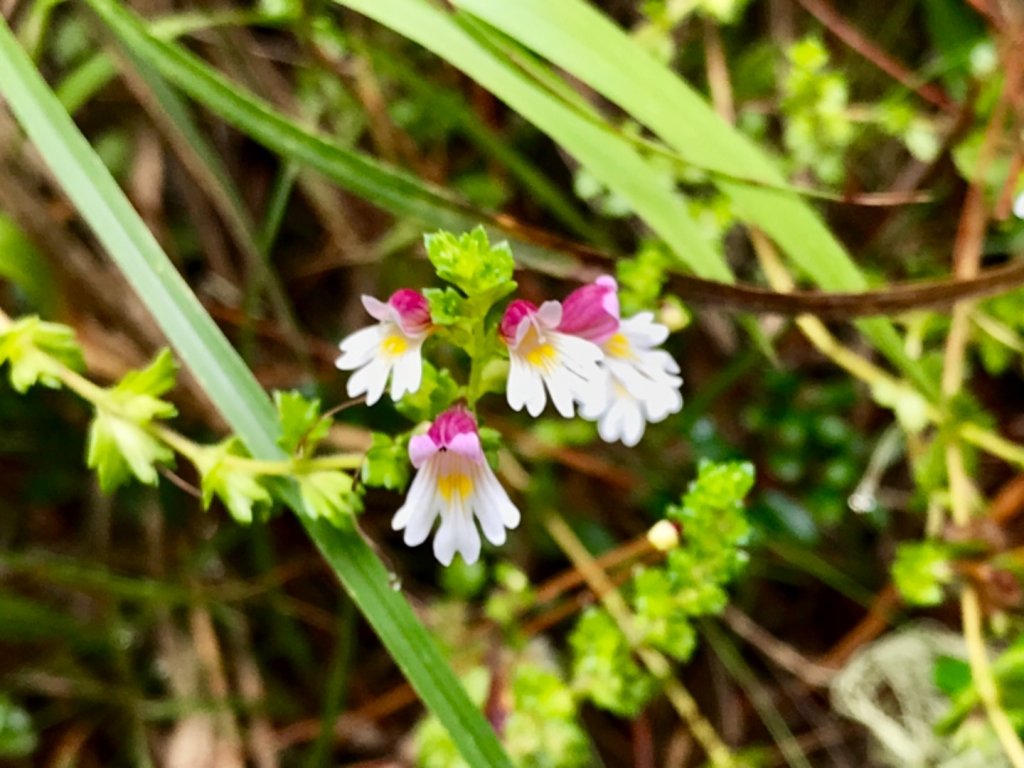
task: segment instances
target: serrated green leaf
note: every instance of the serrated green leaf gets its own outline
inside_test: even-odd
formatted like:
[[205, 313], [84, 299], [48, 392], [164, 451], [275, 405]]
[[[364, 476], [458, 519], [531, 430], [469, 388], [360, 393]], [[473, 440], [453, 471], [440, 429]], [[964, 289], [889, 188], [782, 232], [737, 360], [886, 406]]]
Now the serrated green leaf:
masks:
[[428, 303], [431, 320], [435, 325], [446, 326], [454, 325], [460, 321], [465, 313], [464, 309], [465, 299], [451, 287], [442, 288], [427, 288], [422, 291]]
[[[249, 370], [188, 287], [39, 74], [7, 25], [0, 19], [0, 92], [61, 186], [175, 346], [220, 413], [260, 459], [279, 460], [285, 457], [277, 443], [277, 425], [272, 403]], [[340, 530], [325, 522], [300, 513], [299, 519], [416, 691], [436, 714], [470, 764], [509, 768], [509, 761], [486, 718], [469, 701], [433, 641], [404, 598], [392, 586], [387, 569], [357, 532]], [[180, 76], [174, 82], [180, 86], [195, 73], [194, 62], [179, 48], [154, 47], [137, 19], [122, 4], [108, 0], [88, 0], [91, 7], [140, 54], [154, 55]], [[261, 135], [274, 138], [277, 146], [294, 146], [295, 128], [278, 120]], [[235, 92], [223, 83], [192, 78], [190, 93], [216, 91], [217, 98], [231, 99]], [[294, 483], [283, 486], [281, 496], [293, 508], [301, 511], [302, 503]], [[327, 151], [331, 145], [321, 141], [319, 148]]]
[[592, 608], [582, 615], [570, 637], [570, 645], [573, 651], [572, 684], [575, 689], [590, 698], [596, 705], [623, 717], [635, 717], [658, 691], [657, 681], [637, 663], [627, 639], [604, 608]]
[[54, 361], [73, 370], [81, 370], [84, 366], [81, 349], [71, 328], [63, 325], [42, 321], [35, 315], [16, 320], [7, 328], [0, 332], [0, 364], [8, 363], [10, 381], [16, 392], [23, 393], [36, 384], [59, 389], [60, 381], [54, 369]]
[[743, 499], [753, 485], [754, 469], [749, 462], [711, 462], [701, 461], [696, 480], [692, 481], [680, 505], [669, 506], [666, 516], [682, 526], [684, 542], [681, 547], [670, 552], [666, 564], [679, 609], [692, 616], [715, 614], [723, 609], [728, 599], [724, 588], [739, 572], [750, 558], [743, 546], [749, 539], [751, 529], [743, 510]]
[[686, 605], [679, 600], [680, 593], [668, 572], [662, 568], [646, 568], [636, 575], [632, 582], [632, 602], [635, 614], [635, 626], [644, 642], [661, 650], [680, 661], [684, 661], [690, 657], [696, 645], [696, 633], [686, 611]]
[[371, 446], [365, 455], [361, 470], [361, 478], [364, 484], [371, 487], [381, 487], [396, 491], [402, 491], [408, 483], [410, 471], [410, 465], [407, 453], [407, 440], [393, 437], [380, 433], [373, 433]]
[[171, 464], [174, 458], [174, 452], [147, 429], [153, 420], [173, 417], [177, 414], [176, 407], [158, 397], [174, 387], [177, 366], [169, 350], [163, 349], [146, 368], [129, 372], [114, 386], [105, 390], [105, 397], [97, 406], [97, 412], [90, 427], [87, 451], [87, 465], [97, 471], [102, 489], [106, 492], [114, 490], [133, 476], [144, 484], [155, 485], [157, 481], [156, 463]]
[[158, 397], [174, 388], [178, 368], [170, 349], [163, 348], [148, 366], [142, 369], [130, 371], [116, 384], [112, 391], [123, 395], [146, 395]]
[[196, 460], [196, 466], [200, 473], [203, 509], [208, 509], [214, 497], [219, 498], [235, 520], [246, 525], [262, 512], [269, 510], [273, 499], [258, 477], [248, 470], [232, 466], [230, 457], [248, 458], [248, 453], [237, 438], [231, 437], [213, 446], [205, 448]]
[[319, 399], [308, 399], [298, 391], [283, 392], [279, 390], [273, 394], [281, 429], [281, 435], [277, 443], [288, 453], [295, 454], [301, 445], [304, 453], [312, 453], [329, 431], [331, 424], [330, 420], [321, 418], [321, 405]]
[[950, 564], [951, 554], [946, 546], [936, 541], [925, 541], [900, 544], [892, 568], [893, 579], [898, 590], [905, 600], [913, 605], [928, 606], [940, 604], [944, 598], [944, 586], [951, 582], [954, 574]]
[[396, 409], [407, 418], [414, 422], [431, 421], [440, 413], [453, 403], [459, 392], [459, 386], [447, 369], [438, 369], [424, 360], [421, 384], [417, 391], [406, 395], [396, 405]]
[[141, 483], [152, 486], [157, 484], [158, 477], [156, 464], [171, 464], [174, 459], [173, 451], [148, 432], [140, 424], [99, 410], [89, 428], [86, 463], [98, 473], [101, 489], [108, 494], [125, 483], [133, 476]]
[[458, 287], [470, 298], [501, 290], [511, 282], [515, 264], [509, 244], [503, 241], [492, 246], [483, 227], [478, 227], [459, 236], [443, 231], [427, 235], [424, 239], [428, 256], [440, 278]]
[[163, 348], [145, 369], [130, 371], [113, 387], [107, 390], [111, 405], [120, 416], [140, 424], [144, 424], [154, 419], [164, 419], [174, 417], [177, 413], [176, 408], [170, 403], [159, 398], [174, 387], [177, 371], [177, 364], [169, 350]]
[[319, 471], [301, 474], [297, 478], [306, 513], [314, 517], [326, 519], [337, 527], [351, 528], [355, 516], [362, 508], [361, 502], [357, 494], [353, 492], [353, 479], [351, 475], [340, 471]]

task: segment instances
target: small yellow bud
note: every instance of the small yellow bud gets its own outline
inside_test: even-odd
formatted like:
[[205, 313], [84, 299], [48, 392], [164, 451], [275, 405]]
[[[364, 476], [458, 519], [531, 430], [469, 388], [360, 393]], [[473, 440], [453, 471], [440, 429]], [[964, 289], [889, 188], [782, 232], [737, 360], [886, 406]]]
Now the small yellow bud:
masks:
[[690, 324], [692, 317], [688, 309], [679, 300], [672, 297], [667, 297], [663, 302], [659, 308], [658, 315], [658, 320], [673, 332], [681, 330]]
[[654, 548], [662, 552], [666, 552], [677, 547], [680, 542], [680, 537], [678, 527], [668, 520], [661, 520], [649, 529], [647, 535], [647, 539]]

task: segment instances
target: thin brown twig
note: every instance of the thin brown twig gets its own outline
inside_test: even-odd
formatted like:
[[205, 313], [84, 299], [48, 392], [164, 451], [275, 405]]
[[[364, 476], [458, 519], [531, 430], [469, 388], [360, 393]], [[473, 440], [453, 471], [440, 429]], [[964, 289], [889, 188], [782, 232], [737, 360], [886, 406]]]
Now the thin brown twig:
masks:
[[189, 495], [197, 499], [202, 499], [202, 493], [199, 488], [188, 482], [168, 467], [161, 465], [157, 465], [157, 469], [160, 474], [177, 487]]
[[744, 612], [732, 605], [728, 605], [722, 614], [722, 618], [732, 631], [752, 645], [777, 665], [808, 685], [819, 688], [828, 686], [835, 674], [835, 670], [816, 663], [796, 650], [790, 645], [776, 638], [755, 622]]

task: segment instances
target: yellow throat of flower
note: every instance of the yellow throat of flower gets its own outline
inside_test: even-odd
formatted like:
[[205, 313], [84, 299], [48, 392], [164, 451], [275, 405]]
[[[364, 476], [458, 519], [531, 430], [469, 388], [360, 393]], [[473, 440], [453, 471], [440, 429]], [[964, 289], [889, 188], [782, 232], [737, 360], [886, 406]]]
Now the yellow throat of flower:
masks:
[[380, 346], [381, 352], [385, 355], [391, 357], [398, 357], [408, 350], [409, 344], [405, 337], [397, 333], [392, 333], [383, 339]]
[[441, 495], [446, 502], [451, 502], [453, 495], [458, 495], [461, 499], [465, 499], [473, 491], [473, 483], [469, 475], [459, 472], [452, 472], [452, 473], [441, 475], [438, 480], [438, 489]]
[[545, 368], [556, 358], [557, 354], [555, 347], [540, 336], [535, 329], [531, 328], [527, 333], [520, 344], [519, 353], [533, 368]]
[[629, 358], [633, 356], [633, 352], [630, 342], [626, 336], [618, 331], [605, 342], [604, 347], [607, 354], [612, 357], [619, 358]]

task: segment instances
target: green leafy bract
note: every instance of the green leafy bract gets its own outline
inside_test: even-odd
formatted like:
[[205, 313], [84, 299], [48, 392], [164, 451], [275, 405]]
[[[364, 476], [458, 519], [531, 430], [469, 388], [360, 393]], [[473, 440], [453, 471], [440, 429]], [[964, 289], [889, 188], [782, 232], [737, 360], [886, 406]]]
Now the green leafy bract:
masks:
[[364, 484], [371, 487], [380, 487], [398, 491], [404, 489], [409, 479], [409, 460], [407, 454], [407, 440], [402, 438], [393, 438], [383, 433], [373, 433], [371, 446], [364, 457], [361, 472], [361, 477]]
[[306, 510], [310, 516], [327, 520], [337, 527], [351, 527], [354, 516], [362, 509], [360, 498], [353, 490], [353, 477], [342, 471], [317, 471], [298, 475], [297, 479]]
[[950, 564], [951, 554], [945, 545], [936, 541], [902, 543], [899, 547], [892, 568], [892, 573], [895, 584], [902, 597], [909, 603], [922, 606], [940, 605], [944, 598], [944, 586], [953, 579], [953, 570]]
[[747, 553], [740, 548], [749, 538], [750, 526], [743, 512], [743, 499], [752, 487], [754, 480], [754, 467], [748, 462], [712, 462], [704, 460], [699, 465], [697, 478], [691, 483], [680, 505], [668, 507], [667, 517], [682, 526], [686, 542], [685, 551], [705, 563], [705, 569], [719, 581], [725, 581], [733, 577], [747, 561]]
[[619, 298], [624, 317], [648, 308], [652, 309], [657, 303], [668, 277], [668, 270], [672, 264], [672, 259], [665, 246], [657, 242], [646, 242], [633, 258], [619, 260], [616, 264], [616, 271], [619, 287]]
[[[590, 753], [586, 736], [577, 719], [578, 705], [572, 691], [559, 674], [532, 661], [524, 659], [517, 662], [510, 681], [506, 700], [509, 711], [504, 730], [505, 747], [517, 768], [580, 768], [590, 764]], [[436, 719], [432, 717], [424, 720], [417, 730], [415, 740], [417, 751], [416, 763], [419, 768], [470, 768], [457, 753], [451, 738]], [[482, 667], [475, 667], [462, 678], [471, 698], [481, 706], [486, 701], [491, 681], [488, 671]]]
[[525, 768], [576, 768], [591, 764], [587, 738], [577, 719], [578, 706], [571, 690], [556, 672], [532, 664], [522, 663], [517, 666], [512, 683], [513, 711], [506, 722], [505, 739], [508, 750], [516, 764]]
[[106, 493], [114, 490], [133, 476], [144, 484], [155, 485], [158, 477], [155, 465], [171, 463], [174, 457], [173, 451], [151, 432], [153, 420], [172, 418], [177, 412], [174, 405], [159, 398], [174, 386], [177, 369], [173, 356], [165, 349], [159, 353], [150, 365], [143, 369], [129, 372], [113, 387], [105, 391], [89, 430], [87, 453], [87, 465], [97, 471], [101, 487]]
[[573, 686], [599, 706], [623, 717], [635, 717], [658, 691], [657, 681], [639, 665], [634, 657], [628, 640], [605, 609], [593, 608], [583, 614], [570, 636], [570, 644], [573, 651]]
[[311, 453], [330, 430], [330, 420], [321, 417], [321, 405], [319, 399], [308, 399], [297, 391], [283, 392], [279, 391], [274, 393], [274, 401], [280, 423], [281, 433], [278, 443], [287, 453]]
[[413, 422], [431, 421], [455, 400], [459, 392], [458, 384], [446, 368], [440, 370], [424, 360], [423, 365], [421, 385], [416, 392], [405, 395], [400, 402], [396, 404], [396, 409]]
[[196, 465], [201, 475], [202, 503], [206, 510], [215, 496], [220, 499], [236, 521], [247, 525], [262, 512], [268, 511], [272, 503], [271, 495], [258, 478], [246, 468], [231, 464], [231, 458], [249, 458], [245, 448], [237, 438], [232, 437], [206, 449], [196, 457]]
[[465, 298], [454, 289], [450, 287], [443, 288], [427, 288], [423, 290], [423, 295], [427, 300], [432, 323], [442, 326], [452, 326], [458, 323], [465, 312]]
[[686, 603], [678, 599], [685, 594], [677, 589], [669, 572], [662, 568], [648, 568], [637, 574], [632, 583], [632, 601], [636, 617], [635, 626], [643, 641], [681, 661], [688, 659], [696, 646], [696, 634], [686, 610]]
[[504, 241], [492, 246], [483, 227], [478, 227], [467, 233], [458, 236], [448, 232], [439, 232], [425, 236], [425, 243], [428, 256], [439, 277], [461, 289], [469, 298], [487, 294], [505, 295], [516, 287], [512, 279], [515, 264], [510, 246]]
[[17, 392], [23, 393], [36, 384], [58, 389], [60, 381], [54, 369], [54, 360], [73, 370], [81, 370], [84, 366], [82, 353], [72, 329], [63, 325], [42, 321], [36, 315], [17, 320], [0, 332], [0, 364], [8, 363], [10, 383]]

